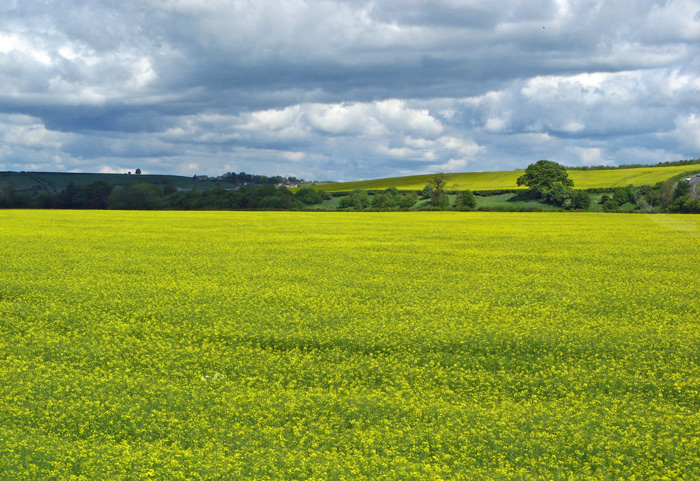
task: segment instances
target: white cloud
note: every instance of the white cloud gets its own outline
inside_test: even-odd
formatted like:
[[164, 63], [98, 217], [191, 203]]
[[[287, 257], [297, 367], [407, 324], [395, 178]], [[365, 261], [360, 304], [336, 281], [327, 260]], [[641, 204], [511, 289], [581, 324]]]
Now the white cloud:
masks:
[[54, 149], [60, 149], [69, 135], [47, 130], [41, 121], [32, 117], [24, 115], [8, 115], [4, 116], [0, 116], [0, 142], [9, 146], [29, 148]]
[[28, 165], [63, 166], [68, 170], [130, 169], [139, 160], [142, 169], [215, 174], [227, 168], [272, 175], [290, 169], [325, 178], [364, 178], [430, 170], [488, 170], [522, 167], [539, 158], [580, 163], [655, 161], [697, 157], [699, 148], [700, 62], [699, 0], [634, 2], [543, 0], [485, 2], [456, 0], [318, 0], [260, 1], [144, 0], [137, 2], [67, 2], [18, 2], [4, 8], [0, 21], [0, 111], [20, 114], [0, 117], [0, 159], [6, 168]]
[[676, 127], [674, 135], [682, 145], [684, 145], [693, 149], [700, 149], [700, 115], [693, 113], [680, 116], [676, 120]]
[[601, 148], [593, 148], [575, 147], [574, 150], [575, 153], [583, 165], [589, 166], [604, 165], [611, 165], [614, 163], [609, 160], [605, 159]]

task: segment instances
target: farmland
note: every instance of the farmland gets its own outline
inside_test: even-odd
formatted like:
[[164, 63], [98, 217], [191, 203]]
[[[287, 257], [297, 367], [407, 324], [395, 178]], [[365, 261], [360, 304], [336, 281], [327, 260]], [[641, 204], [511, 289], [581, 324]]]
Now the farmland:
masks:
[[366, 213], [184, 212], [0, 210], [0, 384], [0, 469], [8, 479], [445, 479], [545, 480], [556, 479], [691, 479], [700, 477], [700, 270], [700, 216], [679, 215], [441, 212]]
[[[624, 187], [628, 185], [652, 185], [683, 173], [700, 171], [700, 165], [678, 165], [676, 166], [656, 166], [621, 169], [599, 170], [569, 170], [568, 174], [577, 189]], [[517, 186], [517, 178], [523, 174], [522, 169], [512, 171], [460, 173], [452, 173], [446, 174], [448, 188], [452, 190], [497, 190], [526, 188]], [[400, 190], [420, 190], [433, 179], [431, 175], [410, 176], [328, 184], [314, 184], [313, 188], [330, 192], [352, 191], [356, 189], [377, 190], [385, 189], [393, 186]]]

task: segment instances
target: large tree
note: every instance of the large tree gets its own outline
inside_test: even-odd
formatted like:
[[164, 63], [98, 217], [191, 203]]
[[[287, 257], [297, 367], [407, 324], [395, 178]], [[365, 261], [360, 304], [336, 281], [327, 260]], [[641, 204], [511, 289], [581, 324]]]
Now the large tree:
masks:
[[429, 184], [432, 186], [431, 200], [430, 204], [433, 206], [442, 207], [447, 207], [447, 195], [446, 191], [447, 181], [445, 174], [439, 173], [434, 175]]
[[568, 175], [564, 167], [558, 163], [546, 160], [541, 160], [528, 166], [524, 174], [517, 179], [517, 185], [524, 185], [528, 186], [535, 197], [538, 198], [553, 188], [556, 184], [560, 184], [565, 187], [571, 187], [574, 185], [572, 180], [568, 178]]

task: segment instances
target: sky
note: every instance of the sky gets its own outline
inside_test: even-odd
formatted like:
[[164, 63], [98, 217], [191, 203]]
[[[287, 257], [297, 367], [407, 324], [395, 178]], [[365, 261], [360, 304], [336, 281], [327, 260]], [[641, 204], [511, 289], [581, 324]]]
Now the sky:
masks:
[[218, 175], [228, 172], [291, 176], [320, 180], [354, 180], [427, 173], [514, 170], [545, 158], [568, 166], [642, 164], [700, 158], [700, 0], [498, 0], [128, 0], [0, 0], [0, 171], [128, 172], [140, 168], [143, 173]]

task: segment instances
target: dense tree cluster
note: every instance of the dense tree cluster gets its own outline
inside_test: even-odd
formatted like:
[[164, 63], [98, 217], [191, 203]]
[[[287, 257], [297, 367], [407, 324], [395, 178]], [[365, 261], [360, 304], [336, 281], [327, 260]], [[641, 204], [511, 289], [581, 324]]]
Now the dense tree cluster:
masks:
[[361, 190], [356, 190], [341, 198], [338, 206], [342, 209], [348, 209], [361, 210], [370, 208], [374, 210], [385, 210], [408, 209], [413, 207], [418, 200], [418, 196], [415, 192], [401, 193], [395, 187], [391, 187], [383, 191], [370, 196], [368, 192]]
[[544, 160], [540, 160], [527, 168], [524, 174], [517, 179], [517, 185], [527, 185], [534, 199], [542, 198], [547, 203], [567, 209], [588, 209], [591, 203], [590, 195], [586, 192], [572, 189], [574, 183], [568, 176], [565, 167], [555, 162]]
[[296, 194], [283, 187], [279, 188], [270, 184], [244, 186], [238, 189], [227, 190], [222, 188], [180, 191], [170, 185], [163, 186], [142, 182], [124, 186], [114, 187], [102, 180], [88, 185], [77, 187], [73, 182], [60, 192], [46, 192], [36, 195], [18, 192], [11, 184], [0, 192], [0, 208], [94, 209], [155, 210], [173, 209], [178, 210], [234, 210], [257, 209], [277, 210], [300, 209], [308, 205], [319, 204], [330, 197], [327, 193], [309, 188], [302, 188]]
[[555, 162], [544, 160], [541, 160], [528, 166], [524, 174], [517, 179], [517, 185], [520, 186], [524, 185], [528, 187], [535, 198], [546, 198], [550, 190], [561, 187], [573, 187], [573, 181], [568, 178], [565, 167]]
[[244, 172], [237, 173], [233, 172], [228, 172], [218, 177], [219, 180], [236, 185], [261, 185], [268, 184], [272, 185], [287, 184], [296, 184], [302, 182], [302, 180], [292, 176], [291, 177], [273, 176], [270, 177], [261, 175], [248, 174]]
[[57, 209], [106, 209], [108, 205], [108, 199], [113, 189], [109, 183], [102, 181], [98, 181], [84, 186], [77, 186], [72, 182], [68, 184], [66, 188], [59, 192], [44, 192], [33, 195], [27, 192], [19, 192], [11, 183], [0, 192], [0, 208], [34, 208]]

